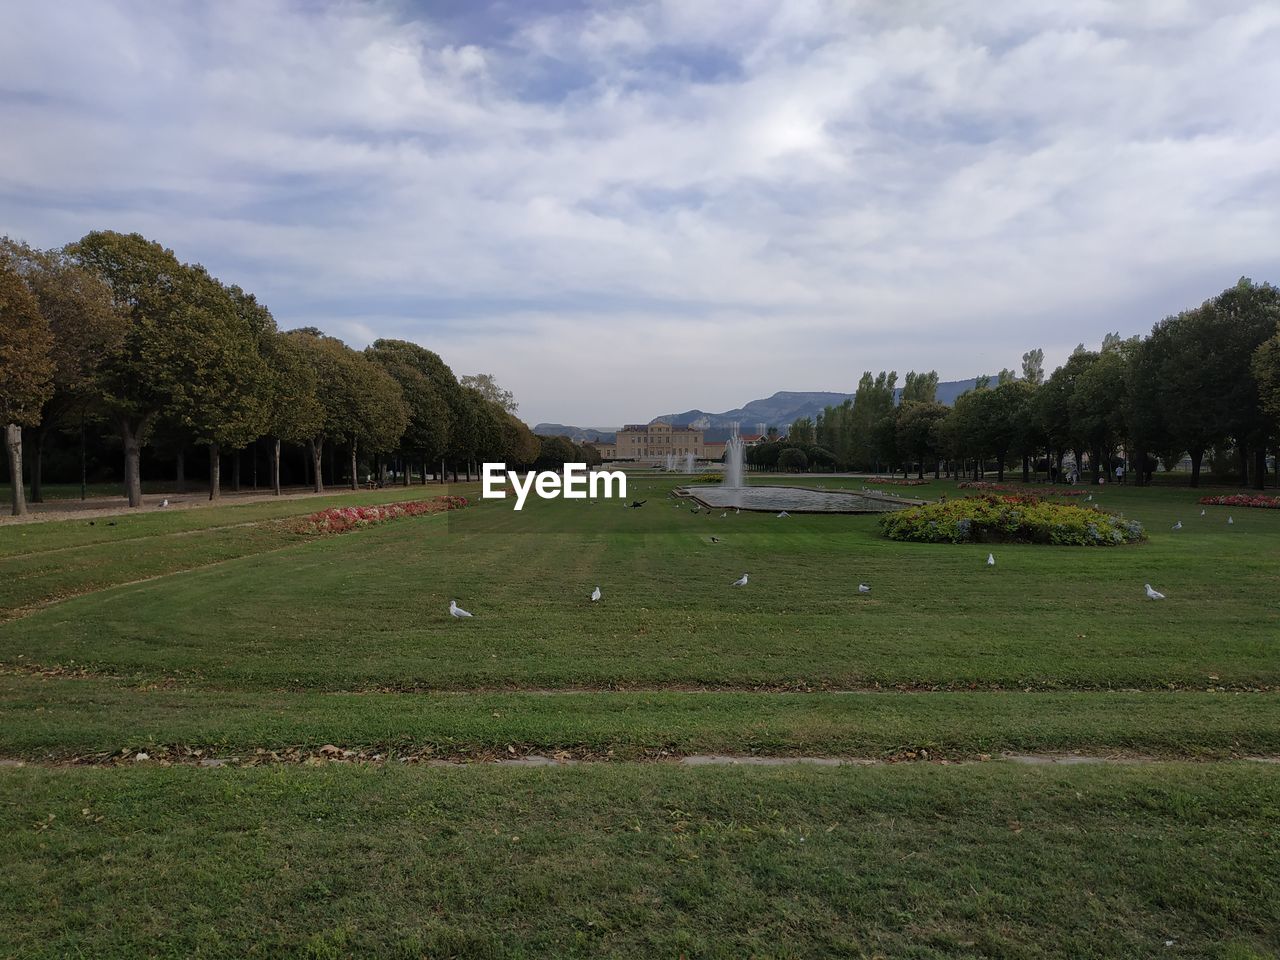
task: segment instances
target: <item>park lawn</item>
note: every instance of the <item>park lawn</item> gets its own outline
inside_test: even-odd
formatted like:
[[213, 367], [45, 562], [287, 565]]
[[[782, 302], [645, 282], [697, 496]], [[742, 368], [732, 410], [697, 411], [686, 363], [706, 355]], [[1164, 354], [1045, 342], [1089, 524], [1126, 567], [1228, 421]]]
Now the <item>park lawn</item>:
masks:
[[265, 502], [123, 515], [83, 519], [0, 526], [0, 618], [50, 602], [119, 585], [278, 549], [307, 539], [278, 521], [334, 506], [395, 502], [410, 499], [430, 499], [448, 490], [436, 486], [330, 495]]
[[1110, 754], [1207, 758], [1280, 754], [1280, 694], [1186, 692], [781, 693], [683, 691], [548, 693], [512, 691], [417, 694], [222, 690], [203, 687], [135, 686], [106, 679], [0, 675], [0, 756], [48, 761], [145, 751], [153, 757], [191, 758], [192, 752], [251, 761], [256, 749], [313, 751], [326, 745], [386, 756], [430, 756], [465, 759], [538, 753], [618, 760], [702, 754], [847, 757], [877, 759], [921, 756], [965, 759], [1004, 752]]
[[870, 768], [682, 769], [663, 764], [606, 764], [548, 770], [340, 765], [211, 770], [155, 767], [9, 770], [0, 781], [0, 954], [27, 957], [379, 956], [384, 957], [698, 956], [1093, 957], [1143, 956], [1258, 957], [1280, 951], [1280, 776], [1258, 764], [1166, 764], [1105, 768], [1031, 768], [997, 762], [972, 766], [904, 765]]
[[[441, 517], [400, 521], [73, 599], [0, 626], [0, 662], [69, 666], [145, 678], [181, 677], [230, 687], [412, 690], [487, 687], [711, 687], [784, 689], [894, 687], [961, 689], [1270, 688], [1280, 683], [1280, 514], [1239, 509], [1228, 527], [1222, 507], [1202, 518], [1188, 491], [1116, 491], [1125, 513], [1149, 524], [1150, 542], [1126, 548], [997, 546], [997, 566], [986, 567], [987, 546], [904, 544], [883, 539], [872, 516], [695, 515], [665, 499], [671, 479], [634, 482], [645, 508], [576, 501], [535, 502], [517, 514], [505, 503], [485, 503]], [[456, 622], [445, 611], [452, 597], [477, 616]], [[1142, 593], [1147, 581], [1169, 595], [1155, 604]], [[745, 590], [728, 586], [745, 570], [752, 576]], [[596, 583], [605, 591], [601, 604], [586, 601]], [[856, 593], [859, 580], [873, 584], [870, 596]]]

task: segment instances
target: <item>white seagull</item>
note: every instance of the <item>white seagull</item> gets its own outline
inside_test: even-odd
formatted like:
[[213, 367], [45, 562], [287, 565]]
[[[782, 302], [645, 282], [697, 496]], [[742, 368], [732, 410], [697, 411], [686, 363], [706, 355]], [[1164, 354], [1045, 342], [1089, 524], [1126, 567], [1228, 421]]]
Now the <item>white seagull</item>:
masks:
[[993, 553], [989, 553], [986, 563], [989, 566], [994, 566], [996, 561], [995, 560]]
[[734, 587], [745, 587], [748, 583], [749, 576], [746, 572], [740, 578], [731, 584]]
[[1153, 600], [1161, 600], [1165, 599], [1165, 595], [1157, 591], [1148, 583], [1144, 585], [1147, 597]]
[[601, 588], [597, 585], [592, 592], [589, 599], [593, 602], [596, 602], [600, 600], [602, 596]]
[[784, 510], [777, 515], [777, 518], [789, 518], [789, 513]]
[[1180, 520], [1173, 525], [1172, 530], [1176, 531], [1181, 530], [1183, 526]]
[[161, 504], [159, 505], [162, 509], [169, 506], [169, 501], [167, 498], [162, 500]]
[[1200, 512], [1200, 516], [1203, 517], [1206, 515], [1206, 511], [1202, 508]]
[[1084, 502], [1092, 502], [1094, 498], [1092, 494], [1091, 494], [1086, 497], [1086, 501]]
[[727, 511], [721, 514], [721, 518], [727, 518], [728, 514]]
[[459, 618], [469, 618], [473, 617], [473, 614], [461, 608], [457, 605], [456, 600], [450, 600], [449, 612], [452, 617]]
[[1228, 516], [1227, 523], [1229, 525], [1233, 525], [1234, 521], [1232, 516]]
[[867, 594], [871, 592], [871, 587], [863, 582], [858, 585], [858, 592], [862, 594]]

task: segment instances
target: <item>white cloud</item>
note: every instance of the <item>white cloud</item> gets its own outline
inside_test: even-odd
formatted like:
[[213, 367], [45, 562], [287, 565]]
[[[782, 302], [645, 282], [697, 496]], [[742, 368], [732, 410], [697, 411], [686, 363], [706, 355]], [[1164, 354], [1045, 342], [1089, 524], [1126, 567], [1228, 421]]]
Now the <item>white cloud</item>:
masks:
[[243, 0], [204, 6], [79, 1], [9, 11], [0, 49], [0, 229], [46, 245], [66, 242], [93, 228], [138, 229], [260, 294], [285, 325], [317, 324], [359, 342], [378, 335], [410, 336], [436, 348], [462, 373], [489, 370], [514, 387], [531, 419], [620, 423], [675, 408], [734, 406], [774, 389], [851, 389], [862, 368], [937, 368], [945, 379], [1014, 364], [1023, 349], [1044, 344], [1052, 359], [1112, 328], [1132, 332], [1272, 262], [1280, 225], [1279, 9], [1272, 3], [1026, 3], [664, 2], [594, 6], [587, 12], [472, 24], [433, 22], [396, 3], [327, 6]]

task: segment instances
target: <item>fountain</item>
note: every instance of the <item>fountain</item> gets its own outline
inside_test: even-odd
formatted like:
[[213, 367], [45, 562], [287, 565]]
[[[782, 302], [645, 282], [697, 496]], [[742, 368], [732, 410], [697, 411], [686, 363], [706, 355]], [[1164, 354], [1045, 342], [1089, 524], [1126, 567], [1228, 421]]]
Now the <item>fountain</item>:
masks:
[[671, 473], [675, 471], [675, 461], [674, 454], [668, 452], [665, 459], [665, 472]]
[[738, 424], [733, 424], [726, 446], [724, 478], [720, 486], [692, 486], [677, 490], [678, 494], [710, 509], [732, 508], [751, 511], [813, 513], [876, 513], [897, 510], [925, 502], [865, 490], [859, 493], [847, 490], [819, 488], [767, 483], [749, 486], [744, 483], [744, 442], [739, 433]]
[[693, 474], [695, 467], [695, 457], [692, 451], [686, 452], [685, 461], [685, 474]]
[[730, 429], [730, 436], [726, 443], [724, 480], [722, 486], [735, 489], [743, 486], [744, 456], [744, 443], [739, 433], [739, 424], [733, 423]]

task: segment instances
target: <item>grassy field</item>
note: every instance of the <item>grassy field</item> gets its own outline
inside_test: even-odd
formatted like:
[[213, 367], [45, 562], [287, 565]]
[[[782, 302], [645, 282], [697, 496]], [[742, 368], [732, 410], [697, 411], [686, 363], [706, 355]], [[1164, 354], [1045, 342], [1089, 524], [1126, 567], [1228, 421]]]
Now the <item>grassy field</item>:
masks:
[[[1280, 755], [1280, 511], [1198, 507], [1195, 490], [1101, 488], [1096, 501], [1147, 525], [1148, 543], [1120, 548], [916, 545], [880, 539], [874, 517], [693, 514], [668, 498], [671, 478], [632, 478], [640, 510], [609, 502], [497, 503], [321, 538], [280, 521], [330, 504], [330, 497], [130, 515], [90, 526], [83, 519], [0, 528], [0, 757], [25, 764], [1, 770], [0, 955], [31, 956], [1137, 956], [1270, 956], [1280, 949], [1280, 773], [1263, 759]], [[894, 761], [883, 766], [683, 768], [672, 761], [701, 753]], [[421, 764], [425, 758], [472, 761], [530, 754], [603, 762], [549, 769]], [[1068, 752], [1135, 763], [1036, 767], [1000, 757]], [[331, 503], [389, 502], [406, 496], [400, 489], [333, 496]], [[901, 489], [909, 497], [959, 496], [953, 482]], [[476, 614], [466, 622], [447, 616], [451, 597]], [[1146, 581], [1169, 595], [1162, 604], [1144, 598]], [[218, 770], [192, 766], [207, 758], [236, 759]], [[360, 762], [327, 762], [329, 744]]]

